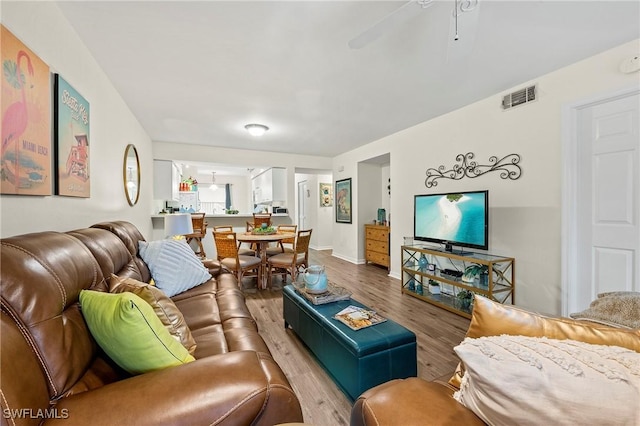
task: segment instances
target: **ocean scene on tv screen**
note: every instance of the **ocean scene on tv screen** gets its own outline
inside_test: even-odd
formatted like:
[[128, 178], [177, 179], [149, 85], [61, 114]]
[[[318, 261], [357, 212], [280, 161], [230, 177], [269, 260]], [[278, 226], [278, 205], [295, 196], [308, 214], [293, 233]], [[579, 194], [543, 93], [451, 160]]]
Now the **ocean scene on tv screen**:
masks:
[[475, 245], [484, 245], [485, 205], [485, 193], [452, 194], [416, 197], [415, 214], [415, 237], [423, 237]]

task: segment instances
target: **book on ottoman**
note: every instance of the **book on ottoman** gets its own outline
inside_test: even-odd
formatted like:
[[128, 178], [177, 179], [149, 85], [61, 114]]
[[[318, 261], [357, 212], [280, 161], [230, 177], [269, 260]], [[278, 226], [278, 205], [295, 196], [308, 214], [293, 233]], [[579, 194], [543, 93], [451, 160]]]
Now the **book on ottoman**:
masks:
[[351, 305], [336, 314], [334, 318], [342, 322], [354, 330], [358, 330], [387, 321], [386, 318], [380, 316], [374, 311], [361, 308], [356, 306]]

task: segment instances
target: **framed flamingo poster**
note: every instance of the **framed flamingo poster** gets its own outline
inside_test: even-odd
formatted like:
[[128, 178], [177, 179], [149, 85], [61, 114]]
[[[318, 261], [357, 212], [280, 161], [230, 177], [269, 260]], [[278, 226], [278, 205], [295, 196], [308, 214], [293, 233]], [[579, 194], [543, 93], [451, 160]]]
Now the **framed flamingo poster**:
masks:
[[2, 72], [0, 106], [2, 117], [0, 167], [0, 193], [5, 194], [36, 195], [52, 195], [51, 177], [52, 138], [51, 133], [51, 93], [49, 67], [6, 28], [0, 24], [0, 59], [2, 63]]
[[89, 149], [89, 141], [90, 113], [89, 103], [59, 74], [55, 74], [54, 79], [54, 130], [56, 151], [55, 166], [56, 181], [55, 186], [55, 193], [58, 195], [89, 198], [90, 194]]

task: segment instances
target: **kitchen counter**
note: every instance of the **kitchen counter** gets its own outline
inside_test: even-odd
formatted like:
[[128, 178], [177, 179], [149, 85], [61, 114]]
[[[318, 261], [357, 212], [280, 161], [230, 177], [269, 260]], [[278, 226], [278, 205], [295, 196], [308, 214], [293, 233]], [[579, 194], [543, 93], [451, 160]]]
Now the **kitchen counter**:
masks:
[[[243, 213], [245, 214], [206, 214], [205, 217], [208, 218], [231, 218], [229, 219], [238, 218], [244, 218], [245, 220], [249, 218], [253, 218], [253, 214], [249, 213], [249, 214]], [[273, 217], [289, 217], [289, 213], [276, 213], [271, 215]], [[163, 214], [157, 214], [151, 215], [152, 219], [163, 218], [169, 213]]]

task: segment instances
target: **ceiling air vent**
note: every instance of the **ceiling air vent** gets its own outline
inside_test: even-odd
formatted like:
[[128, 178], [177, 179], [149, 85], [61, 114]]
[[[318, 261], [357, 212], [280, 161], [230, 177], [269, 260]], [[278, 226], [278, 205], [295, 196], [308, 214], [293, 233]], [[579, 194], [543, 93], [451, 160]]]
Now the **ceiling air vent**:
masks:
[[533, 85], [511, 93], [503, 97], [502, 104], [502, 108], [505, 110], [536, 100], [537, 94], [537, 86]]

